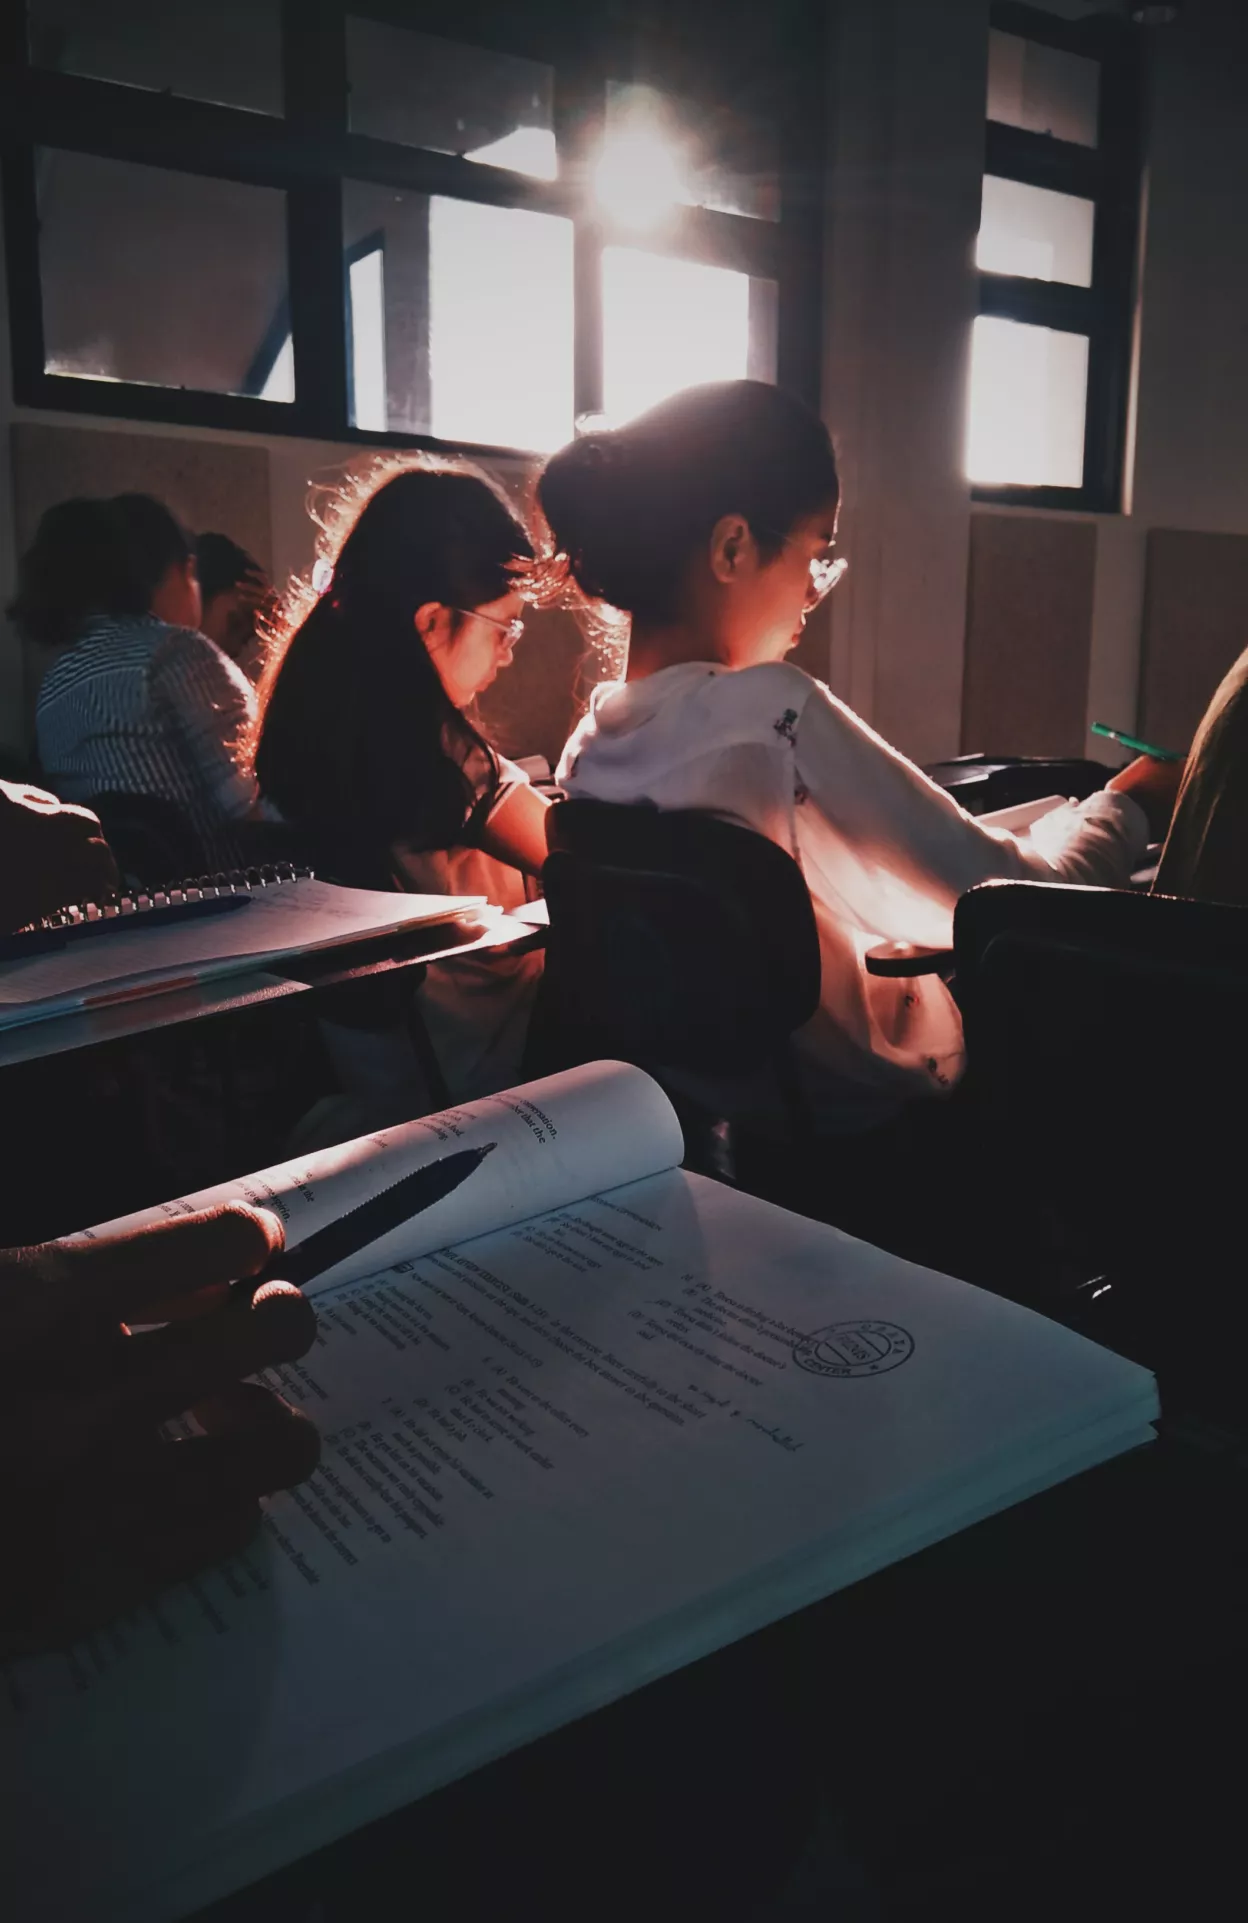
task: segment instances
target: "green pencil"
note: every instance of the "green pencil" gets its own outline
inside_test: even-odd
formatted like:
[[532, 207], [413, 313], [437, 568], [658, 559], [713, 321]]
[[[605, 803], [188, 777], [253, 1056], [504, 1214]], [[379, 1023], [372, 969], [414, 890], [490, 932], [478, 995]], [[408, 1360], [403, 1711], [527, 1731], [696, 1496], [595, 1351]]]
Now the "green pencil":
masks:
[[1139, 754], [1143, 754], [1163, 762], [1175, 762], [1186, 759], [1181, 753], [1157, 746], [1100, 722], [1093, 722], [1091, 726], [1091, 732], [1113, 740]]

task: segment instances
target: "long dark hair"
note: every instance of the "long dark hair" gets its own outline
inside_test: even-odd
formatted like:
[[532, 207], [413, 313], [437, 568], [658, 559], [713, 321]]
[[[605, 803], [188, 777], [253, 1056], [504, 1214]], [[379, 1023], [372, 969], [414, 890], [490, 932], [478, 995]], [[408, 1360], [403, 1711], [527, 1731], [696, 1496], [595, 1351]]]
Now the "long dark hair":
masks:
[[799, 521], [840, 498], [836, 459], [827, 428], [801, 401], [771, 385], [745, 380], [686, 388], [621, 428], [584, 434], [550, 458], [538, 480], [537, 500], [550, 533], [551, 563], [563, 568], [586, 597], [647, 620], [666, 620], [676, 616], [686, 565], [723, 515], [743, 515], [764, 554], [772, 556]]
[[50, 507], [41, 518], [34, 539], [19, 561], [16, 594], [7, 612], [26, 638], [55, 648], [73, 643], [93, 616], [136, 617], [149, 612], [154, 591], [171, 566], [184, 564], [195, 552], [191, 537], [162, 502], [137, 492], [106, 499], [75, 498]]
[[308, 833], [324, 864], [349, 877], [375, 871], [395, 839], [429, 850], [454, 845], [473, 806], [498, 785], [497, 758], [473, 722], [452, 703], [414, 625], [414, 613], [427, 602], [467, 611], [499, 598], [515, 583], [514, 564], [533, 555], [526, 529], [498, 487], [467, 463], [421, 459], [393, 472], [368, 494], [332, 561], [332, 577], [301, 619], [294, 615], [261, 692], [263, 711], [255, 766], [261, 787], [290, 823]]

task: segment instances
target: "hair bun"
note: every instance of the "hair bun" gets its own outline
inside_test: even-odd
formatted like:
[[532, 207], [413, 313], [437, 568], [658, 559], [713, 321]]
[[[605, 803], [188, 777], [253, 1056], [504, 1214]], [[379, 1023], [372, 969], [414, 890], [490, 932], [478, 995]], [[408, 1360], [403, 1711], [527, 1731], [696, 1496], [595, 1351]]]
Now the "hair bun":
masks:
[[567, 555], [570, 571], [584, 594], [644, 620], [672, 619], [681, 604], [690, 561], [724, 514], [742, 515], [768, 559], [803, 517], [833, 509], [840, 493], [834, 452], [826, 426], [801, 401], [768, 384], [743, 379], [684, 389], [619, 429], [599, 429], [583, 435], [550, 458], [538, 482], [537, 497], [557, 549]]
[[557, 552], [566, 556], [569, 570], [584, 595], [631, 611], [631, 563], [646, 505], [631, 448], [620, 431], [606, 428], [583, 434], [550, 459], [539, 481], [538, 498]]

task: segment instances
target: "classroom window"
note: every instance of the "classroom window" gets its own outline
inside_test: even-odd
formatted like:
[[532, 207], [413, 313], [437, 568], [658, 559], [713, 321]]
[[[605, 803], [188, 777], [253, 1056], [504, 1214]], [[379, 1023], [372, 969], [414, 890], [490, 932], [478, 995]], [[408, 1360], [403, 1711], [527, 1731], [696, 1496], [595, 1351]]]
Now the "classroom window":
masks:
[[714, 104], [673, 97], [647, 84], [608, 82], [604, 149], [598, 172], [599, 197], [627, 224], [645, 228], [664, 218], [676, 205], [697, 206], [750, 218], [773, 220], [779, 219], [779, 174], [775, 142], [766, 127]]
[[430, 429], [436, 438], [452, 441], [497, 442], [523, 449], [551, 451], [571, 438], [573, 427], [573, 240], [571, 223], [540, 213], [478, 205], [437, 197], [430, 202], [429, 341]]
[[1086, 287], [1092, 286], [1095, 203], [1091, 200], [986, 174], [984, 182], [976, 261], [982, 271]]
[[1079, 21], [1010, 0], [996, 0], [991, 9], [981, 220], [976, 249], [980, 309], [970, 348], [965, 468], [977, 497], [1044, 506], [1118, 512], [1122, 504], [1140, 179], [1137, 45], [1128, 19], [1101, 14]]
[[574, 428], [573, 237], [571, 221], [523, 209], [504, 208], [347, 182], [344, 193], [344, 235], [351, 357], [353, 425], [362, 428], [430, 436], [441, 440], [504, 445], [542, 453], [570, 440]]
[[763, 282], [758, 288], [745, 273], [616, 245], [603, 251], [604, 414], [613, 425], [629, 419], [681, 388], [702, 381], [774, 377], [774, 285]]
[[1082, 483], [1089, 342], [1086, 336], [981, 315], [975, 322], [971, 366], [971, 401], [967, 456], [968, 474], [973, 481], [988, 485], [1013, 484], [1031, 487], [1078, 488]]
[[1003, 31], [989, 31], [988, 117], [993, 121], [1091, 148], [1097, 145], [1101, 69], [1099, 60]]
[[33, 65], [69, 74], [271, 115], [283, 113], [281, 0], [29, 0], [27, 14], [29, 52]]
[[370, 431], [385, 432], [389, 424], [385, 313], [386, 288], [384, 235], [367, 238], [347, 255], [349, 336], [350, 414], [354, 426]]
[[377, 20], [347, 16], [349, 123], [353, 131], [376, 138], [486, 163], [540, 179], [554, 179], [558, 171], [553, 118], [554, 69], [539, 62], [458, 43]]
[[504, 0], [458, 0], [455, 9], [379, 0], [26, 0], [26, 35], [9, 36], [3, 181], [14, 394], [20, 405], [255, 431], [541, 454], [567, 441], [581, 418], [628, 415], [686, 383], [749, 374], [818, 400], [821, 209], [812, 187], [824, 166], [819, 32], [806, 0], [719, 0], [713, 36], [703, 0], [615, 0], [607, 18], [586, 9], [572, 32], [563, 5], [521, 9]]
[[[289, 329], [285, 195], [277, 190], [45, 148], [36, 157], [45, 371], [51, 374], [237, 396], [260, 395], [272, 377]], [[268, 398], [293, 401], [293, 371], [286, 371]]]

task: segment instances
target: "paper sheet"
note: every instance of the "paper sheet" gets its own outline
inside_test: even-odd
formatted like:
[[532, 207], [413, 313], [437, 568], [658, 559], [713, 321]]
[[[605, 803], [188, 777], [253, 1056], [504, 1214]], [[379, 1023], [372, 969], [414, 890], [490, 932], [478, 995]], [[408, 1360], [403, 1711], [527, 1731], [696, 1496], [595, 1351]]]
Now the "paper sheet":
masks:
[[683, 1172], [670, 1171], [445, 1250], [432, 1249], [319, 1291], [320, 1339], [309, 1357], [272, 1378], [313, 1413], [327, 1437], [323, 1466], [304, 1488], [272, 1500], [257, 1549], [74, 1648], [12, 1671], [3, 1799], [10, 1861], [27, 1923], [175, 1916], [597, 1704], [1051, 1481], [1146, 1438], [1157, 1403], [1148, 1373], [1013, 1305]]

